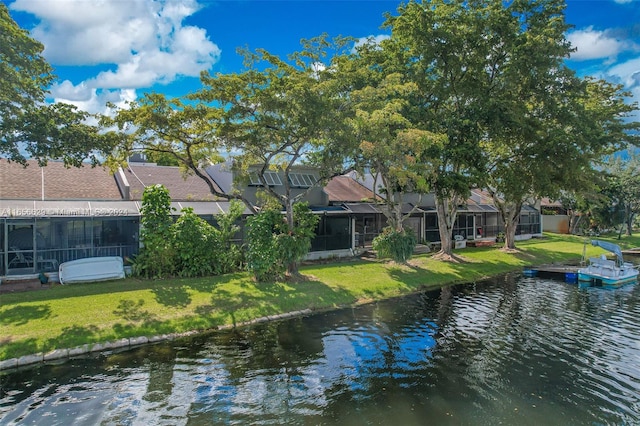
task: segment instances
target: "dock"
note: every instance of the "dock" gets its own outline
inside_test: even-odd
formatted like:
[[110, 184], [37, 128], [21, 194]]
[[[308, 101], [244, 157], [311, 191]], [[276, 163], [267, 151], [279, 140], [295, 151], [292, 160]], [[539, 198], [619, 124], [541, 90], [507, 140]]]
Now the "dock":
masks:
[[638, 247], [634, 248], [625, 250], [622, 250], [622, 254], [624, 255], [635, 256], [640, 256], [640, 247]]
[[523, 272], [524, 276], [537, 276], [546, 278], [559, 279], [569, 282], [576, 282], [578, 278], [578, 272], [579, 266], [553, 265], [543, 265], [539, 266], [530, 266], [525, 268]]

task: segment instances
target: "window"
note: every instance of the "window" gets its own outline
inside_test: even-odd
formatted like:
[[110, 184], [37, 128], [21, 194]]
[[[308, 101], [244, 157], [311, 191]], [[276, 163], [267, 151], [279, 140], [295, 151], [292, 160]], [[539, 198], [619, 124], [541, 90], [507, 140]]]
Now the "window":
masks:
[[289, 180], [292, 185], [296, 187], [310, 187], [316, 183], [316, 179], [312, 174], [295, 173], [289, 173]]
[[[268, 171], [264, 173], [264, 178], [266, 182], [269, 186], [278, 186], [283, 185], [279, 175], [277, 173]], [[257, 173], [253, 172], [249, 174], [250, 180], [250, 185], [257, 186], [261, 186], [262, 183]]]

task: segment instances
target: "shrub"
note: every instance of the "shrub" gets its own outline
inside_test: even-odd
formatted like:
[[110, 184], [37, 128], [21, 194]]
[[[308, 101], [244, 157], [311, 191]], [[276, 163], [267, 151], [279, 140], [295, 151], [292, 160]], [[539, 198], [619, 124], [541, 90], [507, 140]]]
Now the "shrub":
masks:
[[182, 210], [182, 214], [171, 228], [171, 237], [175, 251], [175, 258], [176, 262], [175, 269], [178, 275], [184, 277], [196, 277], [215, 274], [216, 270], [217, 254], [223, 251], [219, 247], [221, 243], [219, 239], [215, 228], [194, 213], [192, 208], [186, 208]]
[[273, 281], [282, 276], [286, 269], [286, 264], [283, 263], [283, 257], [280, 252], [277, 237], [280, 233], [284, 219], [280, 212], [273, 210], [264, 210], [259, 213], [249, 218], [247, 222], [247, 237], [248, 241], [246, 257], [247, 265], [248, 270], [253, 273], [256, 280], [260, 282], [272, 280]]
[[397, 230], [390, 228], [385, 228], [381, 234], [374, 238], [372, 243], [372, 247], [377, 253], [377, 258], [390, 258], [396, 262], [403, 263], [409, 259], [413, 253], [417, 241], [414, 233], [410, 230], [397, 231]]
[[267, 281], [273, 281], [283, 277], [287, 270], [295, 270], [298, 262], [307, 254], [311, 246], [311, 239], [315, 236], [315, 231], [319, 218], [309, 210], [307, 203], [296, 203], [293, 210], [294, 222], [294, 228], [290, 231], [285, 219], [279, 211], [271, 209], [265, 210], [250, 218], [247, 223], [248, 231], [247, 235], [248, 243], [246, 258], [248, 270], [253, 273], [256, 280], [260, 282]]
[[238, 270], [242, 267], [242, 251], [232, 240], [239, 228], [236, 224], [244, 210], [244, 205], [237, 201], [231, 201], [229, 213], [217, 216], [218, 227], [213, 226], [195, 214], [192, 208], [182, 209], [182, 215], [173, 223], [171, 215], [170, 199], [168, 191], [162, 184], [145, 188], [141, 206], [142, 219], [141, 240], [144, 244], [138, 256], [132, 259], [134, 273], [139, 276], [150, 278], [159, 278], [174, 275], [185, 277], [195, 277], [222, 274]]
[[133, 272], [137, 275], [149, 278], [168, 276], [172, 275], [175, 269], [175, 253], [171, 239], [171, 227], [172, 223], [169, 191], [163, 185], [154, 185], [145, 188], [142, 198], [141, 215], [141, 241], [143, 245], [138, 256], [133, 260]]
[[239, 246], [232, 241], [240, 228], [237, 224], [245, 208], [244, 203], [236, 200], [232, 200], [229, 205], [229, 212], [215, 217], [217, 220], [216, 237], [217, 241], [216, 250], [216, 259], [214, 271], [215, 274], [223, 274], [240, 270], [243, 264], [243, 254], [240, 246]]

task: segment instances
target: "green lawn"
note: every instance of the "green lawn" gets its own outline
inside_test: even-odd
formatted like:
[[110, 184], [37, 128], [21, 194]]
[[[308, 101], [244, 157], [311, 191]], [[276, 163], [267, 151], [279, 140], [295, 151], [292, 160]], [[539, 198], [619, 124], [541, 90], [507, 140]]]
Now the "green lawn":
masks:
[[[207, 329], [243, 322], [262, 317], [306, 309], [323, 310], [408, 294], [419, 290], [455, 283], [473, 282], [490, 276], [521, 269], [527, 265], [579, 261], [583, 250], [583, 238], [550, 234], [543, 238], [517, 243], [520, 253], [510, 254], [495, 248], [468, 248], [455, 252], [464, 257], [463, 263], [438, 262], [427, 255], [416, 256], [408, 265], [399, 265], [384, 261], [362, 260], [305, 266], [300, 269], [306, 280], [294, 283], [284, 282], [257, 284], [245, 273], [198, 279], [144, 280], [128, 279], [111, 282], [55, 286], [50, 289], [0, 295], [0, 360], [63, 348], [72, 348], [83, 344], [117, 340], [121, 338], [157, 335]], [[634, 237], [615, 241], [625, 248], [640, 246], [640, 238]], [[603, 253], [602, 249], [588, 246], [587, 254]]]

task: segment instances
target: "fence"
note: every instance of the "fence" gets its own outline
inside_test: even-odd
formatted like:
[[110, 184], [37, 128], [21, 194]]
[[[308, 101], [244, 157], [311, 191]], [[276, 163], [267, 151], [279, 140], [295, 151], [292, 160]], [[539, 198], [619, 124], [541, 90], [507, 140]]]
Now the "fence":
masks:
[[120, 244], [122, 245], [100, 246], [94, 247], [90, 246], [59, 249], [39, 249], [34, 252], [30, 250], [10, 251], [8, 254], [8, 275], [29, 274], [43, 272], [52, 272], [57, 271], [59, 264], [69, 261], [84, 258], [110, 256], [119, 256], [125, 259], [134, 255], [138, 252], [138, 244]]

